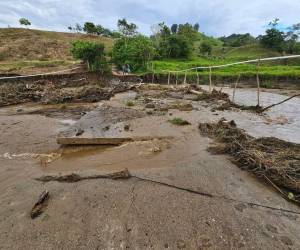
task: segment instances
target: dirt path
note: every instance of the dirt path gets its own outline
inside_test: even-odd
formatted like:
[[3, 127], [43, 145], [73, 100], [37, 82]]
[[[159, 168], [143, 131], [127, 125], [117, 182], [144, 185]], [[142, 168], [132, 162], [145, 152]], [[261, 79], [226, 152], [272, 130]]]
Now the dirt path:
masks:
[[[95, 125], [99, 124], [100, 115], [90, 115], [82, 116], [78, 123], [69, 116], [65, 120], [63, 116], [47, 117], [42, 114], [13, 114], [5, 109], [0, 110], [1, 129], [0, 138], [0, 203], [0, 249], [299, 249], [300, 218], [298, 214], [249, 205], [248, 202], [276, 208], [280, 208], [300, 213], [300, 208], [286, 201], [270, 188], [231, 163], [226, 155], [212, 156], [206, 149], [211, 141], [207, 138], [201, 136], [198, 130], [198, 123], [218, 120], [222, 116], [234, 118], [239, 126], [240, 121], [251, 123], [260, 118], [247, 113], [229, 112], [211, 112], [209, 107], [187, 100], [180, 100], [181, 103], [191, 103], [195, 108], [191, 111], [157, 109], [178, 100], [166, 98], [155, 98], [155, 91], [147, 91], [157, 108], [145, 108], [144, 99], [137, 98], [131, 94], [118, 96], [111, 101], [103, 103], [116, 108], [130, 108], [138, 112], [144, 112], [148, 115], [124, 121], [115, 121], [107, 133], [121, 136], [126, 135], [173, 135], [174, 139], [167, 141], [153, 141], [141, 143], [131, 143], [112, 148], [75, 148], [60, 149], [54, 139], [61, 131], [70, 130], [79, 124], [84, 124], [85, 128], [83, 135], [97, 132]], [[121, 180], [88, 180], [70, 184], [53, 182], [42, 184], [33, 178], [46, 174], [78, 172], [83, 173], [104, 173], [116, 171], [125, 167], [136, 176], [204, 193], [213, 194], [213, 198], [137, 179]], [[46, 188], [50, 193], [50, 200], [45, 212], [34, 221], [29, 216], [30, 210], [40, 194]], [[175, 117], [180, 117], [189, 121], [192, 125], [180, 127], [173, 125], [167, 121]], [[58, 159], [40, 155], [24, 155], [24, 153], [62, 154]], [[128, 100], [133, 102], [134, 106], [126, 107]], [[124, 130], [124, 125], [129, 125], [129, 130]]]

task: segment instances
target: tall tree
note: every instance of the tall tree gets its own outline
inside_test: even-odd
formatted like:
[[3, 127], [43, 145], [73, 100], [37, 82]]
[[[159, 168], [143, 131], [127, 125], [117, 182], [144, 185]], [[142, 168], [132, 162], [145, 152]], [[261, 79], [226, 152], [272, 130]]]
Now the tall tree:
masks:
[[193, 27], [196, 32], [199, 32], [200, 27], [199, 23], [194, 24], [194, 27]]
[[174, 24], [171, 26], [171, 30], [173, 34], [176, 34], [178, 30], [178, 24]]
[[122, 34], [126, 37], [131, 37], [137, 34], [137, 30], [138, 28], [136, 24], [132, 23], [128, 23], [126, 19], [125, 18], [123, 19], [119, 19], [118, 22], [118, 28], [121, 34]]

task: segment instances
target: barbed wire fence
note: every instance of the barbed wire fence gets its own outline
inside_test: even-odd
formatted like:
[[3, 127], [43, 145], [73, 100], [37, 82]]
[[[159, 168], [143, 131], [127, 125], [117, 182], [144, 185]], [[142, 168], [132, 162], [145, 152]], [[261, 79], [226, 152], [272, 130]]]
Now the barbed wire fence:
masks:
[[[171, 83], [171, 76], [174, 75], [175, 81], [175, 85], [178, 85], [178, 77], [179, 73], [184, 73], [183, 84], [187, 84], [187, 78], [188, 72], [196, 71], [196, 81], [199, 86], [200, 82], [200, 78], [198, 70], [209, 70], [208, 76], [209, 84], [209, 92], [211, 93], [213, 89], [213, 83], [212, 79], [213, 73], [213, 69], [217, 69], [235, 66], [245, 64], [251, 64], [256, 63], [256, 73], [257, 95], [257, 106], [260, 106], [261, 102], [260, 94], [261, 92], [260, 76], [259, 78], [260, 70], [260, 66], [262, 62], [282, 60], [300, 58], [300, 55], [290, 55], [288, 56], [272, 57], [255, 59], [225, 64], [220, 65], [202, 66], [194, 67], [186, 69], [180, 70], [162, 70], [161, 72], [167, 73], [168, 77], [167, 82], [169, 86]], [[237, 80], [234, 84], [232, 99], [234, 102], [236, 94], [236, 90], [241, 78], [241, 74], [238, 74]], [[152, 65], [152, 83], [154, 83], [155, 74], [158, 74], [154, 70], [154, 65]]]

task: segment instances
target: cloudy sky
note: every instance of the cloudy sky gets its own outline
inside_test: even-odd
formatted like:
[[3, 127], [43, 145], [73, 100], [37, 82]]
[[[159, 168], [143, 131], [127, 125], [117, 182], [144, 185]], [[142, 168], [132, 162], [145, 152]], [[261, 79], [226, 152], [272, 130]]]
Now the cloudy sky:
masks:
[[28, 18], [32, 23], [34, 28], [61, 31], [66, 31], [68, 26], [77, 23], [82, 23], [86, 21], [90, 21], [115, 30], [117, 19], [125, 17], [130, 21], [136, 23], [139, 27], [139, 31], [146, 34], [151, 34], [151, 25], [164, 21], [168, 24], [189, 22], [194, 23], [199, 22], [201, 31], [214, 36], [228, 35], [232, 33], [244, 33], [248, 32], [257, 35], [262, 33], [267, 23], [277, 17], [281, 20], [283, 26], [288, 26], [292, 24], [300, 22], [300, 0], [254, 0], [250, 1], [242, 0], [0, 0], [0, 27], [17, 27], [19, 18], [24, 17]]

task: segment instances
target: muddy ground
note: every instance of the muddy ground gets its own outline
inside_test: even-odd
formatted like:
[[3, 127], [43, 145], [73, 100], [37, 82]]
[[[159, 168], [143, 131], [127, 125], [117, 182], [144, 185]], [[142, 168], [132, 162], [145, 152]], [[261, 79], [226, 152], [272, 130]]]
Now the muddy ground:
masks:
[[[198, 123], [218, 121], [222, 117], [236, 122], [237, 126], [244, 129], [253, 136], [270, 136], [280, 125], [283, 130], [288, 123], [278, 124], [273, 118], [239, 110], [217, 111], [213, 109], [223, 101], [210, 102], [202, 101], [186, 87], [142, 85], [112, 96], [99, 102], [88, 103], [40, 104], [35, 103], [12, 105], [0, 109], [0, 200], [0, 249], [299, 249], [300, 217], [300, 210], [298, 206], [285, 200], [270, 186], [234, 165], [226, 155], [212, 155], [207, 150], [213, 141], [199, 133]], [[56, 138], [61, 135], [80, 137], [127, 137], [148, 136], [153, 140], [128, 142], [118, 146], [85, 146], [61, 147], [56, 142]], [[34, 179], [42, 176], [76, 173], [82, 175], [106, 174], [126, 169], [130, 170], [131, 174], [154, 182], [133, 178], [126, 180], [114, 180], [106, 179], [84, 180], [76, 183], [40, 182]], [[30, 219], [30, 212], [33, 205], [44, 190], [49, 190], [50, 198], [43, 214], [35, 219]], [[191, 124], [180, 127], [173, 122], [176, 117]], [[297, 125], [287, 128], [294, 133], [299, 133]], [[162, 136], [167, 139], [157, 139]]]

